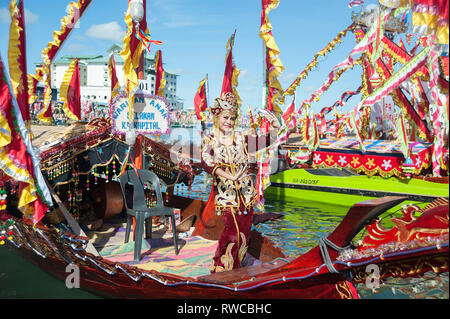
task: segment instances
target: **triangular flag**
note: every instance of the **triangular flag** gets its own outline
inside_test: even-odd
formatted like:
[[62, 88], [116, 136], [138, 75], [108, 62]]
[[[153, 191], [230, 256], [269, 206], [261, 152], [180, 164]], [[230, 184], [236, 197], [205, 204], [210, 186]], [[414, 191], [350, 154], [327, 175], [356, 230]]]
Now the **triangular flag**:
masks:
[[233, 61], [233, 57], [232, 54], [234, 43], [236, 33], [236, 29], [234, 33], [230, 38], [227, 43], [226, 65], [225, 68], [222, 86], [221, 95], [222, 96], [231, 91], [235, 96], [238, 106], [240, 106], [241, 102], [240, 96], [237, 92], [236, 88], [238, 84], [238, 77], [240, 72], [237, 68]]
[[52, 124], [52, 92], [51, 88], [50, 71], [49, 73], [48, 71], [46, 80], [44, 82], [43, 104], [43, 108], [39, 114], [37, 116], [40, 121], [47, 124]]
[[21, 111], [22, 117], [25, 123], [29, 122], [31, 118], [28, 101], [28, 81], [27, 74], [26, 51], [26, 44], [25, 21], [23, 4], [22, 0], [10, 1], [10, 7], [11, 19], [9, 45], [8, 52], [8, 58], [11, 81], [14, 93], [18, 104]]
[[400, 143], [400, 149], [404, 155], [405, 159], [408, 158], [409, 145], [407, 131], [403, 113], [401, 113], [397, 121], [397, 131], [398, 139]]
[[194, 103], [195, 113], [198, 119], [202, 121], [206, 121], [206, 116], [204, 112], [208, 107], [208, 89], [207, 91], [208, 85], [207, 86], [208, 80], [208, 76], [206, 76], [200, 83], [199, 87], [194, 98]]
[[60, 96], [63, 103], [63, 109], [67, 116], [71, 119], [77, 121], [81, 120], [81, 105], [80, 86], [79, 63], [78, 59], [74, 59], [70, 64], [68, 69], [65, 74], [60, 88]]
[[292, 118], [294, 114], [295, 108], [295, 96], [294, 94], [294, 98], [291, 104], [285, 111], [282, 115], [282, 118], [286, 125], [288, 125]]
[[156, 53], [154, 66], [156, 71], [155, 86], [155, 95], [161, 96], [164, 97], [164, 89], [166, 85], [165, 72], [163, 68], [162, 56], [162, 52], [163, 51], [159, 50]]
[[116, 71], [115, 59], [114, 54], [111, 54], [108, 63], [109, 72], [111, 83], [111, 97], [110, 101], [114, 101], [113, 100], [119, 93], [120, 86]]

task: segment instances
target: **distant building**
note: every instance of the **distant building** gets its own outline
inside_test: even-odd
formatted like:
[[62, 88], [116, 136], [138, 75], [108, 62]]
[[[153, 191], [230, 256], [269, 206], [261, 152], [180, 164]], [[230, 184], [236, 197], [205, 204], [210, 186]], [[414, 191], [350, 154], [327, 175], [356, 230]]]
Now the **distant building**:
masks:
[[[108, 55], [90, 55], [68, 56], [63, 56], [53, 62], [51, 66], [51, 80], [52, 88], [56, 88], [58, 92], [58, 100], [59, 98], [59, 90], [65, 73], [74, 58], [79, 58], [80, 80], [80, 92], [82, 100], [91, 100], [100, 103], [109, 104], [111, 87], [108, 64], [110, 54], [114, 54], [116, 66], [116, 72], [120, 86], [124, 86], [124, 73], [123, 69], [124, 61], [120, 55], [121, 46], [117, 44], [113, 44], [107, 51]], [[166, 85], [164, 91], [165, 97], [169, 104], [171, 110], [179, 110], [183, 109], [183, 102], [177, 95], [177, 74], [171, 72], [164, 67], [165, 73]], [[144, 79], [150, 81], [151, 89], [151, 93], [154, 94], [156, 72], [154, 68], [154, 56], [149, 58], [145, 52], [144, 63]], [[43, 65], [40, 62], [37, 66]]]

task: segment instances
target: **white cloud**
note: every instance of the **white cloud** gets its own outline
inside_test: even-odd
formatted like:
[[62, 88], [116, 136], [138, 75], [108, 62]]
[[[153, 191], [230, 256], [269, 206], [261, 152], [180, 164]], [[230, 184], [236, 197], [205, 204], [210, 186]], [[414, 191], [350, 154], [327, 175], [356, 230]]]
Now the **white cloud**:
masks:
[[[257, 88], [258, 87], [252, 86], [246, 86], [248, 87], [244, 87], [243, 90], [247, 92], [256, 92]], [[239, 91], [239, 88], [238, 89]]]
[[243, 69], [241, 70], [240, 71], [239, 78], [241, 79], [245, 78], [248, 73], [248, 69]]
[[[34, 23], [38, 21], [40, 17], [29, 10], [25, 8], [25, 14], [24, 12], [26, 25], [29, 25]], [[11, 21], [9, 9], [5, 8], [0, 8], [0, 23], [10, 24]]]
[[[152, 2], [153, 10], [157, 10], [160, 17], [158, 20], [160, 26], [164, 28], [184, 28], [208, 24], [209, 23], [205, 20], [210, 17], [201, 16], [201, 18], [193, 16], [191, 11], [189, 13], [189, 5], [183, 0], [156, 0]], [[157, 26], [157, 21], [153, 20], [149, 20]], [[147, 19], [152, 16], [150, 11], [147, 16]]]
[[290, 82], [294, 81], [297, 77], [297, 74], [291, 73], [283, 73], [281, 74], [279, 79], [282, 81], [286, 81]]
[[305, 88], [305, 92], [310, 93], [314, 92], [316, 89], [317, 88], [313, 86], [309, 86]]
[[68, 44], [66, 48], [67, 52], [71, 52], [75, 53], [85, 51], [89, 48], [86, 45], [78, 43], [70, 43], [72, 44]]
[[33, 13], [29, 10], [27, 8], [23, 9], [26, 11], [24, 13], [25, 17], [25, 21], [27, 25], [32, 24], [38, 21], [39, 20], [39, 16]]
[[86, 36], [93, 38], [105, 40], [110, 40], [116, 42], [121, 42], [123, 39], [126, 33], [116, 21], [103, 24], [93, 25], [85, 32]]
[[0, 23], [4, 23], [9, 24], [10, 22], [10, 14], [8, 9], [4, 8], [0, 8]]

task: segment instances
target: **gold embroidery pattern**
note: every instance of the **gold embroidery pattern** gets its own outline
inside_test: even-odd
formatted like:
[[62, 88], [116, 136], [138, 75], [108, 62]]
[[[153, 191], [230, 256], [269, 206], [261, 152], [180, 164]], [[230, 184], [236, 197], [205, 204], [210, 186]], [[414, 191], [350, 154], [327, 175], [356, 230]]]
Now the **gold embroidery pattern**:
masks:
[[239, 246], [239, 250], [238, 257], [239, 255], [239, 260], [242, 264], [242, 261], [244, 258], [247, 251], [248, 247], [246, 243], [246, 239], [245, 235], [241, 232], [240, 233], [241, 240], [242, 242], [240, 248]]
[[237, 206], [238, 204], [236, 200], [237, 196], [234, 185], [233, 181], [225, 179], [219, 177], [219, 182], [217, 186], [218, 194], [215, 201], [216, 206], [226, 206], [230, 205]]
[[[379, 264], [380, 274], [380, 280], [389, 277], [397, 278], [416, 277], [430, 270], [437, 274], [444, 272], [448, 272], [449, 268], [449, 263], [448, 252], [443, 254], [423, 256], [416, 258], [409, 258], [405, 260], [395, 261]], [[365, 270], [365, 266], [361, 267], [355, 267], [351, 269], [353, 276], [353, 283], [364, 283], [369, 274]]]
[[337, 283], [335, 287], [336, 287], [336, 290], [339, 294], [342, 300], [343, 299], [354, 299], [354, 298], [347, 284], [347, 282], [343, 281], [338, 283]]
[[[241, 132], [236, 132], [234, 139], [234, 144], [230, 146], [226, 146], [220, 143], [213, 135], [205, 138], [202, 143], [202, 153], [203, 159], [207, 165], [212, 166], [216, 165], [226, 172], [233, 174], [238, 168], [248, 164], [249, 160], [246, 150], [245, 136]], [[216, 188], [218, 193], [215, 199], [216, 210], [219, 212], [229, 207], [238, 208], [242, 202], [247, 209], [255, 203], [256, 197], [256, 191], [252, 176], [246, 175], [236, 182], [232, 182], [219, 176], [216, 177]]]
[[[234, 261], [231, 251], [235, 243], [230, 243], [227, 247], [226, 251], [224, 255], [222, 255], [220, 259], [223, 265], [223, 271], [231, 270], [233, 269]], [[221, 268], [222, 268], [222, 267], [218, 266]]]

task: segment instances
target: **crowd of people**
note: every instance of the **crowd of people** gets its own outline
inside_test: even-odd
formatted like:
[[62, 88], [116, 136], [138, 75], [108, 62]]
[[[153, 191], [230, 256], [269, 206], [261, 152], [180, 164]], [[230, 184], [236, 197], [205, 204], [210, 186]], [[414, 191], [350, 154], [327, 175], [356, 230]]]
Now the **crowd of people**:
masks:
[[[101, 104], [91, 100], [81, 100], [81, 121], [88, 122], [96, 118], [105, 118], [109, 116], [109, 106]], [[52, 115], [52, 124], [57, 125], [63, 125], [67, 124], [68, 118], [63, 109], [63, 102], [59, 101], [51, 101]], [[36, 124], [40, 123], [37, 115], [43, 112], [44, 106], [42, 99], [38, 99], [37, 101], [33, 103], [30, 109], [32, 121]]]

